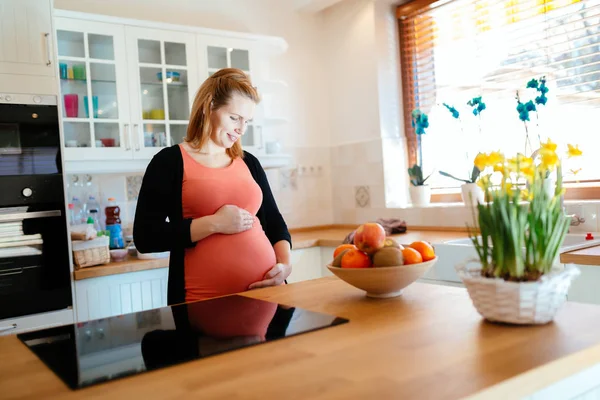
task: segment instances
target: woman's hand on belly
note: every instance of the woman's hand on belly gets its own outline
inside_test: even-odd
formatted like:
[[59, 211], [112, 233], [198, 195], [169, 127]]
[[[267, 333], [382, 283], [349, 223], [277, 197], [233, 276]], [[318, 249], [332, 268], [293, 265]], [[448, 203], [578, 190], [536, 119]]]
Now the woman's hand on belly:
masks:
[[262, 281], [260, 281], [253, 283], [249, 286], [249, 289], [253, 289], [271, 286], [276, 286], [282, 284], [285, 280], [290, 275], [291, 271], [291, 266], [286, 264], [278, 263], [265, 274]]

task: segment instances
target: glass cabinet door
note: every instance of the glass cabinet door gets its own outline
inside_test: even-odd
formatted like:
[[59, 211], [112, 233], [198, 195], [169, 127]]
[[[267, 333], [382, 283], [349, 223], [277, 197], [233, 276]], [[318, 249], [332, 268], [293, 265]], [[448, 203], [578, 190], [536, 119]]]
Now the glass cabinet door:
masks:
[[131, 58], [135, 57], [135, 62], [129, 64], [132, 84], [132, 104], [135, 135], [134, 158], [149, 158], [162, 148], [183, 142], [186, 133], [192, 100], [198, 87], [196, 65], [194, 61], [196, 56], [193, 35], [128, 27], [128, 48]]
[[[257, 82], [254, 81], [258, 79], [253, 68], [251, 42], [240, 39], [218, 39], [202, 36], [198, 43], [198, 50], [201, 69], [205, 79], [211, 76], [220, 69], [227, 68], [237, 68], [245, 72], [253, 81], [253, 86], [257, 86]], [[245, 149], [256, 150], [262, 148], [262, 127], [261, 123], [262, 107], [259, 103], [252, 123], [248, 124], [246, 132], [242, 137], [242, 145]]]
[[129, 119], [129, 115], [126, 93], [125, 41], [123, 27], [88, 21], [78, 21], [70, 19], [56, 18], [58, 58], [60, 83], [60, 96], [62, 103], [62, 118], [66, 160], [112, 159], [131, 158], [131, 151], [125, 129]]

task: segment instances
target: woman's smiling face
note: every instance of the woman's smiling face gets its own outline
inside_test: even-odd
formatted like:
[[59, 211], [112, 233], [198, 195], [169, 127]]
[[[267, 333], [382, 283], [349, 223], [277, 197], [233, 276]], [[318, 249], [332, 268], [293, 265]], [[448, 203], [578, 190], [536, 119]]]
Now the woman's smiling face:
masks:
[[241, 136], [245, 133], [248, 123], [252, 120], [256, 106], [254, 102], [250, 99], [235, 92], [228, 103], [222, 107], [211, 112], [211, 124], [212, 126], [211, 139], [216, 145], [227, 149], [232, 147], [236, 141], [241, 140]]

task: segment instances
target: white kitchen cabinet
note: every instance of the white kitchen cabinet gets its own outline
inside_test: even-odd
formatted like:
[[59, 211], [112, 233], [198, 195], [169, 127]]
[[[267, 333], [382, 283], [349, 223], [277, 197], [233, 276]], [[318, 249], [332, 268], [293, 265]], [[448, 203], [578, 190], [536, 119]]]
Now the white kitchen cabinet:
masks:
[[[67, 78], [60, 80], [62, 123], [64, 133], [66, 170], [70, 173], [111, 173], [144, 171], [149, 161], [160, 149], [180, 142], [185, 138], [193, 99], [201, 83], [219, 68], [234, 67], [247, 71], [257, 86], [266, 81], [268, 58], [288, 47], [282, 39], [207, 29], [56, 10], [55, 19], [59, 63], [67, 65]], [[273, 153], [263, 161], [263, 125], [269, 121], [261, 103], [241, 143], [269, 167], [277, 167], [289, 162], [289, 158]], [[64, 95], [76, 94], [77, 111], [67, 109]], [[76, 77], [73, 65], [80, 71]]]
[[0, 336], [5, 335], [17, 334], [29, 331], [41, 329], [68, 324], [72, 324], [74, 320], [74, 314], [73, 309], [69, 308], [67, 309], [41, 313], [20, 317], [0, 320]]
[[292, 268], [292, 272], [286, 282], [291, 283], [320, 278], [322, 276], [321, 265], [321, 253], [319, 247], [314, 247], [310, 248], [292, 250], [291, 256]]
[[[198, 85], [195, 48], [195, 38], [193, 34], [165, 30], [133, 27], [117, 23], [109, 23], [62, 17], [56, 18], [59, 64], [68, 73], [61, 75], [62, 122], [65, 139], [65, 161], [81, 161], [148, 160], [162, 148], [181, 142], [187, 129], [191, 102]], [[74, 97], [77, 106], [71, 106]]]
[[[207, 35], [198, 35], [197, 46], [199, 68], [201, 80], [203, 81], [222, 68], [237, 68], [243, 71], [253, 80], [255, 86], [259, 80], [259, 63], [256, 57], [259, 45], [255, 40], [246, 40], [235, 38], [218, 37]], [[263, 124], [263, 105], [259, 104], [257, 108], [252, 122], [248, 124], [247, 130], [242, 137], [242, 144], [244, 148], [252, 153], [260, 152], [263, 147], [263, 136], [262, 132]]]
[[168, 267], [162, 268], [86, 279], [75, 281], [75, 297], [77, 314], [75, 317], [78, 322], [102, 318], [167, 306], [167, 293]]
[[55, 76], [52, 23], [52, 0], [1, 0], [0, 5], [0, 74], [46, 76], [51, 77]]
[[149, 159], [162, 148], [183, 142], [186, 135], [187, 127], [194, 96], [199, 86], [196, 60], [195, 35], [188, 33], [126, 26], [129, 90], [131, 100], [132, 144], [134, 158]]
[[588, 265], [574, 265], [581, 270], [581, 274], [573, 280], [569, 289], [567, 296], [567, 300], [570, 301], [594, 304], [600, 304], [600, 266]]
[[130, 131], [129, 97], [127, 91], [127, 71], [125, 41], [125, 30], [123, 26], [90, 21], [84, 22], [68, 18], [56, 18], [59, 69], [60, 73], [60, 96], [62, 107], [62, 125], [65, 141], [64, 160], [120, 160], [132, 158]]

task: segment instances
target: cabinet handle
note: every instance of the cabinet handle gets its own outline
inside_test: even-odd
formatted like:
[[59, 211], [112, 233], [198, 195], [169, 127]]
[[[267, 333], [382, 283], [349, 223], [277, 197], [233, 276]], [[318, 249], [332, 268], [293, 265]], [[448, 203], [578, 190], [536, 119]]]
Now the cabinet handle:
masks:
[[52, 61], [50, 46], [50, 42], [49, 37], [50, 33], [44, 33], [44, 36], [46, 44], [46, 52], [47, 58], [46, 65], [49, 66], [52, 64], [51, 59]]
[[257, 134], [255, 138], [256, 143], [255, 144], [257, 148], [262, 149], [262, 126], [255, 126], [256, 128], [256, 132]]
[[13, 323], [13, 324], [7, 326], [1, 327], [0, 328], [0, 332], [3, 332], [15, 329], [17, 328], [17, 324]]
[[129, 134], [129, 124], [127, 123], [125, 124], [124, 125], [124, 133], [125, 149], [126, 151], [130, 151], [131, 150]]
[[139, 138], [139, 124], [134, 124], [134, 133], [135, 131], [134, 138], [135, 150], [138, 151], [140, 151]]

